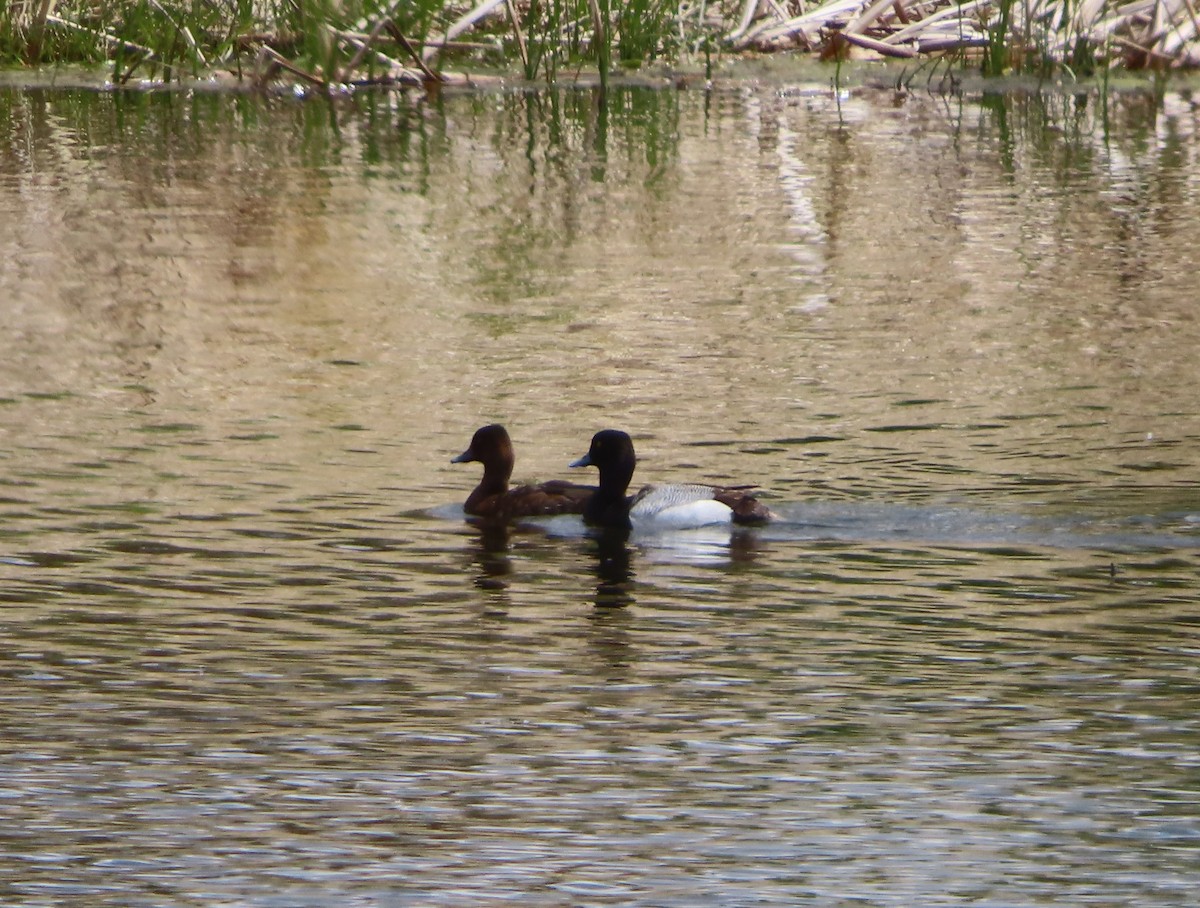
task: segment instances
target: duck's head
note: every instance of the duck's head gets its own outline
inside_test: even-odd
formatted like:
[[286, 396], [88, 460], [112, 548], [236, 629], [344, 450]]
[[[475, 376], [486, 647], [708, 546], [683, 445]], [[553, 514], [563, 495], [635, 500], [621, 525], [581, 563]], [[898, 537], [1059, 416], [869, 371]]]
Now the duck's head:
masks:
[[505, 480], [511, 475], [515, 457], [511, 440], [505, 428], [497, 423], [479, 428], [474, 434], [470, 444], [463, 453], [452, 459], [451, 463], [479, 462], [483, 464], [486, 471], [504, 470]]
[[571, 463], [571, 467], [596, 466], [600, 471], [602, 487], [606, 485], [606, 480], [619, 484], [622, 491], [627, 486], [636, 465], [636, 457], [632, 441], [628, 434], [619, 430], [608, 429], [600, 431], [593, 436], [587, 454]]

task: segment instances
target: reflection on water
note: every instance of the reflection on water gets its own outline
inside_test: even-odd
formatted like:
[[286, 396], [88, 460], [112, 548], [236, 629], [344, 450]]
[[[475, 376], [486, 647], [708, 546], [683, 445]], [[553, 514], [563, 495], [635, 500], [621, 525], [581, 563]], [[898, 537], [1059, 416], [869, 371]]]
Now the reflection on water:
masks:
[[[1017, 95], [932, 97], [862, 89], [837, 105], [824, 88], [761, 82], [709, 92], [505, 93], [358, 96], [331, 104], [204, 94], [0, 90], [0, 724], [0, 900], [7, 904], [721, 904], [1191, 904], [1198, 883], [1197, 549], [1200, 503], [1193, 249], [1200, 222], [1196, 110], [1189, 97]], [[517, 479], [558, 477], [598, 427], [630, 430], [643, 459], [636, 479], [757, 482], [782, 520], [763, 529], [600, 535], [565, 517], [496, 530], [467, 524], [459, 506], [473, 483], [446, 463], [477, 426], [503, 420], [517, 444]]]
[[635, 578], [631, 565], [631, 553], [627, 532], [620, 530], [602, 530], [594, 535], [597, 582], [594, 603], [598, 609], [618, 608], [633, 604], [635, 600], [632, 592]]

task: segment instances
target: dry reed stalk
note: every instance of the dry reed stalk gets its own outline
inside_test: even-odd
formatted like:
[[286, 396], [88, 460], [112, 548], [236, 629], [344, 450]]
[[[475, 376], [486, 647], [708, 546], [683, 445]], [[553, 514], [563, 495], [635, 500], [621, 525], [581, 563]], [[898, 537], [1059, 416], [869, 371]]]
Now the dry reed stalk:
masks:
[[1084, 0], [1076, 8], [1072, 15], [1072, 26], [1078, 33], [1082, 34], [1099, 22], [1108, 4], [1106, 0]]
[[853, 20], [840, 31], [842, 36], [859, 35], [871, 25], [888, 9], [897, 5], [895, 0], [874, 0], [876, 1], [866, 8], [857, 18]]
[[1120, 36], [1115, 36], [1113, 42], [1128, 49], [1135, 51], [1140, 55], [1151, 61], [1156, 60], [1163, 64], [1169, 64], [1173, 63], [1175, 58], [1160, 53], [1151, 48]]
[[591, 14], [596, 43], [599, 44], [606, 40], [607, 31], [604, 13], [601, 9], [598, 0], [588, 0], [588, 6]]
[[932, 29], [936, 30], [948, 23], [952, 27], [961, 28], [964, 17], [981, 6], [990, 3], [990, 0], [971, 0], [961, 6], [948, 6], [909, 25], [895, 32], [883, 39], [885, 43], [892, 44], [918, 37], [926, 31]]
[[[776, 12], [755, 18], [763, 7], [759, 0], [746, 0], [738, 26], [726, 37], [736, 49], [777, 46], [785, 41], [828, 51], [832, 42], [843, 40], [883, 56], [907, 58], [916, 54], [985, 47], [995, 38], [986, 31], [998, 0], [967, 0], [959, 5], [952, 0], [832, 0], [783, 21]], [[1174, 67], [1200, 61], [1200, 17], [1197, 13], [1197, 0], [1132, 0], [1115, 8], [1106, 0], [1083, 0], [1063, 22], [1063, 0], [1027, 0], [1014, 6], [1008, 32], [1002, 39], [1026, 46], [1034, 45], [1043, 52], [1064, 60], [1082, 38], [1098, 49], [1120, 38], [1120, 45], [1155, 66], [1169, 60]]]
[[443, 46], [464, 32], [474, 27], [475, 24], [494, 12], [505, 3], [505, 0], [484, 0], [480, 4], [449, 26], [442, 41], [436, 44], [426, 43], [421, 54], [423, 60], [427, 63], [437, 56]]
[[188, 46], [195, 55], [200, 66], [207, 66], [206, 58], [188, 27], [176, 18], [157, 0], [149, 0], [150, 5], [159, 11], [168, 22], [175, 28], [176, 32], [182, 35]]
[[923, 35], [917, 39], [917, 50], [922, 54], [930, 54], [969, 49], [980, 49], [988, 46], [990, 39], [982, 35], [969, 36], [961, 33], [948, 33], [940, 36], [936, 34], [928, 36]]
[[519, 19], [513, 0], [505, 0], [508, 14], [511, 23], [516, 37], [519, 55], [522, 63], [523, 71], [529, 76], [529, 57], [526, 43]]
[[421, 84], [424, 79], [416, 72], [405, 68], [400, 62], [376, 49], [369, 46], [366, 41], [352, 35], [338, 34], [339, 38], [356, 49], [356, 53], [361, 52], [364, 58], [368, 53], [389, 70], [386, 79], [351, 80], [352, 70], [348, 67], [344, 69], [339, 81], [343, 84], [348, 84], [353, 81], [357, 84], [386, 84], [390, 83], [411, 84]]
[[40, 58], [45, 29], [50, 12], [55, 0], [41, 0], [29, 23], [28, 30], [28, 38], [25, 51], [27, 61], [33, 63]]
[[884, 56], [905, 59], [910, 59], [916, 56], [918, 52], [912, 49], [891, 44], [856, 33], [848, 33], [844, 30], [838, 33], [841, 38], [857, 46], [874, 51]]
[[445, 75], [430, 68], [415, 47], [401, 31], [393, 20], [389, 18], [386, 23], [386, 27], [395, 40], [400, 44], [413, 59], [425, 78], [431, 82], [445, 81]]
[[[378, 22], [370, 33], [357, 32], [328, 28], [329, 33], [336, 39], [345, 42], [355, 49], [355, 54], [343, 68], [338, 81], [345, 83], [350, 82], [353, 71], [359, 67], [368, 54], [389, 68], [389, 78], [402, 84], [418, 84], [443, 81], [442, 75], [429, 67], [421, 58], [420, 54], [391, 18]], [[420, 74], [407, 68], [399, 61], [385, 54], [374, 46], [385, 31], [397, 42], [414, 61]]]
[[271, 65], [255, 78], [255, 85], [260, 88], [264, 86], [278, 70], [284, 70], [301, 79], [324, 89], [328, 89], [330, 83], [325, 79], [309, 72], [292, 63], [273, 49], [264, 45], [259, 51], [259, 61], [266, 61]]
[[767, 22], [749, 30], [734, 44], [734, 49], [743, 49], [753, 46], [767, 46], [785, 39], [795, 40], [798, 36], [806, 46], [813, 48], [817, 46], [816, 33], [823, 29], [830, 20], [849, 14], [861, 5], [861, 0], [832, 0], [830, 2], [782, 22]]
[[351, 74], [362, 62], [368, 52], [372, 51], [372, 47], [386, 29], [393, 8], [389, 15], [379, 21], [365, 38], [349, 38], [342, 33], [330, 28], [330, 33], [351, 43], [356, 47], [355, 52], [342, 69], [340, 76], [335, 73], [334, 81], [343, 82], [348, 82]]
[[779, 20], [784, 21], [788, 19], [791, 15], [777, 0], [764, 0], [773, 11]]
[[759, 7], [759, 0], [745, 0], [737, 27], [727, 34], [726, 39], [734, 43], [750, 28]]
[[1166, 8], [1165, 17], [1169, 24], [1165, 32], [1157, 44], [1156, 50], [1161, 53], [1170, 56], [1177, 54], [1185, 45], [1196, 37], [1196, 23], [1194, 13], [1187, 19], [1184, 14], [1189, 12], [1182, 2]]
[[1195, 7], [1192, 0], [1182, 0], [1190, 17], [1194, 35], [1200, 35], [1200, 24]]

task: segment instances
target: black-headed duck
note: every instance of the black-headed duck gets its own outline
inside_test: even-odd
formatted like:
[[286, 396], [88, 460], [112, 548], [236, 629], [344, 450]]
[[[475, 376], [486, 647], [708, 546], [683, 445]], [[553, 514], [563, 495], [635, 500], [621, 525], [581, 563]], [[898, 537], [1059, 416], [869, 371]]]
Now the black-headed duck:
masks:
[[682, 528], [724, 523], [758, 524], [773, 518], [771, 511], [751, 494], [752, 486], [718, 487], [700, 484], [678, 484], [648, 485], [632, 496], [626, 495], [637, 462], [632, 440], [626, 432], [609, 429], [594, 434], [587, 454], [569, 465], [573, 467], [596, 466], [599, 471], [599, 488], [583, 511], [585, 522], [601, 526], [626, 527], [643, 524], [664, 528]]
[[453, 459], [451, 463], [480, 462], [484, 468], [483, 478], [466, 500], [464, 507], [466, 514], [497, 521], [504, 521], [524, 517], [582, 513], [596, 488], [559, 480], [533, 485], [524, 485], [510, 489], [509, 483], [514, 467], [515, 457], [511, 440], [505, 428], [497, 423], [483, 427], [476, 431], [467, 450]]

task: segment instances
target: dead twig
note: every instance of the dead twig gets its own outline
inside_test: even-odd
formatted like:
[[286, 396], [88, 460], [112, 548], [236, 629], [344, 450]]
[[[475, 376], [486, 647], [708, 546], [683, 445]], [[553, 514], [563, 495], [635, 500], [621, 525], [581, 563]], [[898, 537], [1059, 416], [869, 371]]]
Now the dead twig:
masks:
[[270, 47], [262, 46], [258, 56], [260, 61], [266, 60], [271, 65], [264, 71], [271, 74], [259, 76], [255, 81], [256, 87], [262, 88], [278, 70], [284, 70], [311, 84], [315, 85], [327, 91], [330, 84], [327, 80], [308, 72], [292, 63]]
[[434, 82], [445, 81], [444, 75], [428, 66], [422, 56], [391, 19], [387, 19], [386, 25], [390, 35], [408, 52], [427, 80]]
[[513, 0], [505, 0], [508, 13], [516, 37], [519, 55], [521, 59], [523, 70], [527, 75], [529, 72], [529, 57], [526, 43], [519, 19]]

